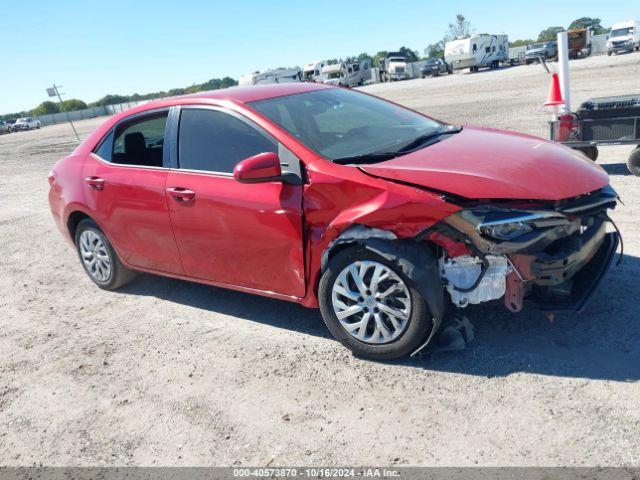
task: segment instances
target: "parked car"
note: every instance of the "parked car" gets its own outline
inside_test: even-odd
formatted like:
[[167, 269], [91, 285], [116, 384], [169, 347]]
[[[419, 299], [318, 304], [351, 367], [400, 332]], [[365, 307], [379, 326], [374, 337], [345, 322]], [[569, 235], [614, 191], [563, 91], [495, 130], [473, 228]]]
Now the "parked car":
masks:
[[452, 67], [445, 62], [443, 58], [432, 58], [427, 60], [425, 64], [420, 68], [421, 77], [424, 78], [427, 76], [432, 76], [436, 77], [442, 74], [449, 74], [453, 72]]
[[11, 133], [12, 129], [12, 124], [9, 123], [3, 120], [1, 121], [0, 122], [0, 134], [5, 133]]
[[25, 118], [20, 118], [13, 124], [12, 129], [14, 131], [28, 130], [37, 129], [41, 128], [41, 121], [32, 117], [23, 117]]
[[544, 311], [565, 311], [581, 308], [608, 268], [618, 243], [617, 233], [606, 233], [607, 211], [617, 204], [605, 170], [569, 148], [533, 136], [478, 127], [450, 125], [361, 92], [312, 83], [290, 83], [233, 88], [151, 102], [110, 118], [67, 157], [57, 162], [50, 174], [49, 206], [59, 230], [75, 247], [89, 278], [102, 289], [114, 290], [131, 281], [138, 270], [318, 307], [331, 334], [357, 355], [378, 359], [397, 358], [416, 351], [432, 339], [444, 320], [447, 305], [463, 306], [502, 299], [509, 310], [520, 311], [525, 297]]
[[558, 49], [556, 41], [548, 41], [550, 42], [545, 42], [533, 44], [526, 47], [525, 58], [526, 63], [529, 64], [535, 62], [539, 62], [541, 58], [548, 60], [557, 58], [558, 54]]

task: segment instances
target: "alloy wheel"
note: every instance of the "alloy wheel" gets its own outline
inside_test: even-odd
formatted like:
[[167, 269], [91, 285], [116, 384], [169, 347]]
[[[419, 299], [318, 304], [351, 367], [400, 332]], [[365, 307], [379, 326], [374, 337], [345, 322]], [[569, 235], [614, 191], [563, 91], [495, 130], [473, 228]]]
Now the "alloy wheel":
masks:
[[92, 230], [86, 230], [81, 233], [79, 240], [80, 252], [82, 260], [87, 271], [95, 280], [102, 282], [108, 281], [111, 275], [111, 261], [106, 246], [99, 235]]
[[342, 327], [353, 337], [362, 342], [372, 344], [385, 344], [396, 340], [407, 328], [411, 313], [411, 300], [409, 290], [405, 283], [390, 267], [375, 261], [356, 261], [343, 269], [337, 277], [332, 288], [332, 303], [333, 309]]

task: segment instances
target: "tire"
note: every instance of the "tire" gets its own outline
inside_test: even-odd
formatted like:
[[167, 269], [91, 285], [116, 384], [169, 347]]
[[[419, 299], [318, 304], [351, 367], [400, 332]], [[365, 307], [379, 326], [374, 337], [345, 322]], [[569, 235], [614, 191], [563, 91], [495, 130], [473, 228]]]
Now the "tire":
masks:
[[[87, 274], [96, 285], [102, 289], [109, 290], [114, 290], [123, 286], [132, 281], [135, 277], [135, 272], [125, 267], [120, 260], [106, 236], [94, 221], [89, 219], [84, 219], [77, 225], [75, 236], [75, 242], [77, 251], [81, 262]], [[96, 249], [93, 253], [95, 262], [102, 265], [99, 270], [104, 273], [105, 270], [104, 265], [105, 261], [99, 262], [96, 257], [99, 252], [103, 252], [103, 256], [107, 256], [109, 265], [108, 274], [102, 275], [97, 275], [98, 269], [93, 273], [83, 257], [83, 248], [80, 243], [87, 245]], [[91, 239], [96, 241], [89, 241]]]
[[611, 50], [610, 52], [609, 50], [607, 53], [608, 56], [611, 56], [612, 54]]
[[628, 159], [627, 164], [629, 170], [632, 174], [636, 176], [640, 176], [640, 146], [638, 146], [631, 154]]
[[[321, 314], [328, 329], [337, 340], [359, 357], [376, 360], [389, 360], [404, 357], [417, 349], [426, 339], [433, 329], [432, 318], [425, 301], [414, 282], [406, 277], [399, 266], [381, 256], [362, 247], [349, 247], [332, 257], [320, 281], [319, 290], [319, 298]], [[369, 341], [360, 340], [356, 338], [360, 331], [349, 333], [338, 318], [333, 304], [334, 287], [342, 272], [356, 262], [368, 262], [370, 266], [365, 272], [365, 286], [367, 277], [371, 286], [371, 277], [379, 264], [393, 273], [389, 281], [393, 283], [395, 278], [399, 286], [401, 281], [405, 290], [396, 289], [384, 301], [398, 309], [398, 298], [404, 301], [404, 305], [411, 305], [407, 319], [397, 319], [396, 323], [392, 324], [388, 315], [370, 303], [368, 308], [376, 313], [369, 313], [369, 320], [366, 325], [364, 334], [371, 333]], [[375, 342], [375, 338], [379, 320], [388, 328], [387, 333], [393, 333], [389, 340]], [[347, 317], [346, 321], [353, 319], [354, 324], [367, 313], [363, 311]], [[402, 329], [395, 328], [398, 321], [402, 322]], [[362, 298], [366, 305], [367, 299], [359, 297], [350, 307]], [[351, 301], [337, 294], [339, 300]], [[389, 288], [381, 282], [382, 289]], [[408, 299], [404, 292], [408, 292]]]
[[586, 157], [595, 162], [597, 160], [599, 153], [598, 148], [595, 146], [589, 146], [587, 147], [578, 147], [574, 149], [581, 152], [582, 152]]

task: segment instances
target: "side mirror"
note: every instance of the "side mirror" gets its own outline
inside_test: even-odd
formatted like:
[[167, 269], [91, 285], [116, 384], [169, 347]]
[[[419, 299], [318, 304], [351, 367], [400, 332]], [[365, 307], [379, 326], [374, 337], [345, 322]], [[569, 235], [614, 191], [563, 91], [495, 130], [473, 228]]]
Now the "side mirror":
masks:
[[276, 153], [270, 152], [265, 152], [253, 156], [243, 160], [236, 164], [233, 174], [235, 180], [242, 183], [257, 183], [281, 180], [282, 175], [279, 157]]

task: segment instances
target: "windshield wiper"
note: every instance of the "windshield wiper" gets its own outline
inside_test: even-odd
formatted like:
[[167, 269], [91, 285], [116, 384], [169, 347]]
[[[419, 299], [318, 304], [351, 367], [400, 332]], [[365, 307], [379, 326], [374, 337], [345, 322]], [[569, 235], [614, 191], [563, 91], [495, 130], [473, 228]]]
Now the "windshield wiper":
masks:
[[398, 156], [398, 152], [373, 152], [375, 153], [370, 153], [333, 159], [333, 163], [345, 165], [348, 164], [360, 164], [384, 161], [394, 158]]
[[454, 126], [452, 125], [445, 128], [440, 128], [418, 136], [397, 150], [397, 153], [407, 153], [412, 151], [432, 140], [436, 139], [442, 135], [458, 133], [462, 130], [462, 126]]
[[463, 127], [450, 125], [444, 128], [440, 128], [421, 135], [413, 139], [408, 143], [404, 145], [398, 150], [385, 152], [376, 152], [338, 158], [331, 160], [335, 163], [340, 164], [361, 164], [385, 161], [409, 153], [418, 149], [418, 147], [424, 146], [429, 141], [444, 135], [457, 133], [461, 131]]

